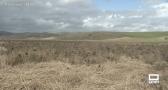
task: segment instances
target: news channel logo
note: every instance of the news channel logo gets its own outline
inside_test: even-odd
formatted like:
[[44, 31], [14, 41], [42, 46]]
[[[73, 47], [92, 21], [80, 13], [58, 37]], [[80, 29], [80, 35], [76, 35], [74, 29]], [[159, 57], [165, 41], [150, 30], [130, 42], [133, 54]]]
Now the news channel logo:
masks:
[[148, 74], [148, 83], [151, 84], [159, 84], [159, 74]]
[[1, 1], [0, 2], [0, 6], [9, 7], [16, 7], [23, 6], [28, 7], [26, 6], [31, 6], [33, 4], [28, 0], [3, 0]]

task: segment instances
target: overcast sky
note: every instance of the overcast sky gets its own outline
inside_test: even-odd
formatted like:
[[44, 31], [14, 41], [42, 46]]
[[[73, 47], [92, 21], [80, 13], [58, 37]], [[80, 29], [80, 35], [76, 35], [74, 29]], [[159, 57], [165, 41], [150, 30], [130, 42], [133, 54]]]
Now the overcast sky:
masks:
[[168, 31], [168, 0], [0, 0], [0, 31], [21, 32], [74, 32], [79, 31], [77, 32], [100, 31], [111, 31], [130, 32], [137, 31], [141, 32], [146, 31]]

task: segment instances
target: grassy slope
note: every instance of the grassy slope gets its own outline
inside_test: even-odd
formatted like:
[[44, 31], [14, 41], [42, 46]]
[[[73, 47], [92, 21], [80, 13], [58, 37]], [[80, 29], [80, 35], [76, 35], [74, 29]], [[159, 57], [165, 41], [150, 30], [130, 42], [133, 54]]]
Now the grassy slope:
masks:
[[57, 38], [57, 39], [62, 40], [112, 40], [112, 42], [115, 38], [115, 41], [119, 41], [123, 42], [121, 41], [126, 42], [124, 41], [128, 42], [126, 41], [130, 42], [129, 41], [133, 42], [131, 41], [136, 42], [167, 42], [168, 40], [168, 32], [89, 32], [81, 33], [83, 32], [79, 32], [77, 33], [61, 33]]
[[122, 34], [129, 36], [127, 37], [141, 38], [154, 38], [159, 37], [168, 36], [168, 32], [127, 32]]
[[35, 39], [40, 40], [38, 39], [45, 40], [75, 40], [106, 40], [119, 39], [115, 41], [138, 41], [153, 42], [157, 42], [164, 41], [162, 42], [168, 41], [168, 32], [65, 32], [63, 33], [54, 33], [56, 34], [52, 33], [53, 34], [49, 33], [28, 33], [14, 34], [11, 36], [0, 36], [1, 39], [33, 39], [31, 40]]
[[121, 33], [113, 32], [114, 33], [108, 32], [77, 32], [75, 33], [61, 33], [58, 37], [59, 39], [66, 40], [101, 40], [108, 39], [111, 38], [109, 39], [124, 37], [125, 36], [127, 36]]
[[167, 42], [168, 40], [168, 32], [131, 32], [129, 33], [124, 33], [125, 35], [131, 38], [136, 39], [138, 40], [136, 41], [150, 42]]

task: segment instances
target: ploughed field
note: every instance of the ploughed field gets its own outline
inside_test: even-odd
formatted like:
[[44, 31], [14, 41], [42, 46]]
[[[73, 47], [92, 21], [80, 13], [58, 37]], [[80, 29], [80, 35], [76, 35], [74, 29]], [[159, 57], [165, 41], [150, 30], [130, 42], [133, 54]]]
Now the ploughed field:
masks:
[[[0, 90], [48, 90], [168, 90], [168, 42], [126, 42], [104, 41], [79, 41], [75, 40], [71, 41], [41, 40], [1, 40], [0, 43]], [[156, 73], [160, 75], [160, 83], [155, 85], [148, 84], [148, 74], [152, 73]]]

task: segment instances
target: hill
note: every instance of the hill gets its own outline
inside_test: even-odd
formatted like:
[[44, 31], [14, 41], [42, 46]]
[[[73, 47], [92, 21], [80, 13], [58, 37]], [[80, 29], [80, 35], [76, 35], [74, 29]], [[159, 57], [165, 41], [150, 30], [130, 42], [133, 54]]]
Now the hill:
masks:
[[2, 31], [0, 33], [0, 39], [16, 39], [33, 40], [89, 40], [96, 41], [94, 40], [113, 41], [120, 41], [124, 42], [130, 41], [134, 41], [151, 42], [163, 42], [168, 41], [168, 32], [70, 32], [54, 33], [49, 33], [45, 32], [41, 33], [31, 33], [27, 32], [23, 33], [13, 33]]

